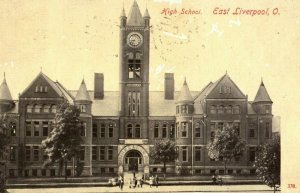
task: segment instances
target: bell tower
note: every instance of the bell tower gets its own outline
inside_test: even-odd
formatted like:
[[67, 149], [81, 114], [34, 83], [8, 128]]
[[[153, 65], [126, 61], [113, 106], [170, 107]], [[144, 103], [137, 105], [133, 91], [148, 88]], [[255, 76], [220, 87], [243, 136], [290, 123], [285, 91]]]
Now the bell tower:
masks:
[[[149, 48], [150, 32], [149, 30], [150, 18], [147, 8], [143, 17], [141, 13], [137, 2], [134, 0], [127, 18], [124, 8], [122, 11], [120, 18], [120, 73], [120, 105], [119, 107], [121, 128], [120, 137], [129, 138], [147, 138], [148, 132], [144, 129], [148, 128], [149, 102]], [[133, 129], [127, 129], [128, 125]], [[138, 131], [135, 126], [141, 130]]]

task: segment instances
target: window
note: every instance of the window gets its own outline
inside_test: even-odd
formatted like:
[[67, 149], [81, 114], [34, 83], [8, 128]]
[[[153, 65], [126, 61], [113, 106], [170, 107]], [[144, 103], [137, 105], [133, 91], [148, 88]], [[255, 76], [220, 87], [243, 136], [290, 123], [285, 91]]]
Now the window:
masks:
[[113, 132], [114, 128], [113, 123], [110, 123], [109, 126], [108, 131], [109, 129], [109, 138], [112, 138], [113, 136]]
[[105, 168], [101, 167], [100, 170], [101, 173], [105, 173]]
[[249, 127], [249, 138], [255, 138], [255, 129], [254, 124], [250, 124]]
[[226, 113], [228, 114], [232, 114], [233, 113], [232, 108], [232, 106], [230, 105], [226, 107]]
[[187, 137], [188, 135], [187, 136], [188, 123], [186, 122], [182, 122], [181, 127], [181, 137]]
[[109, 161], [113, 160], [113, 146], [108, 146], [108, 150], [107, 151], [108, 155], [107, 159], [108, 157], [108, 160], [111, 160]]
[[39, 122], [34, 122], [34, 136], [39, 136]]
[[11, 137], [12, 136], [16, 136], [16, 123], [14, 122], [10, 122], [9, 124], [10, 132]]
[[26, 112], [28, 113], [32, 113], [32, 106], [31, 105], [27, 105], [26, 108]]
[[159, 127], [158, 123], [155, 123], [154, 128], [154, 138], [158, 138], [159, 136]]
[[16, 146], [11, 146], [10, 149], [10, 161], [16, 161]]
[[211, 139], [212, 140], [214, 138], [215, 134], [215, 128], [216, 124], [214, 123], [210, 123], [210, 127], [211, 135], [210, 133]]
[[48, 105], [43, 105], [42, 108], [42, 112], [45, 113], [49, 113], [50, 111], [50, 106]]
[[136, 124], [135, 127], [135, 138], [140, 138], [141, 136], [141, 129], [139, 124]]
[[42, 132], [43, 136], [48, 136], [48, 129], [49, 127], [48, 122], [43, 122], [43, 131]]
[[224, 107], [225, 106], [222, 105], [218, 106], [218, 114], [224, 114]]
[[170, 138], [174, 138], [175, 136], [175, 124], [171, 124], [170, 133], [169, 134]]
[[39, 161], [39, 147], [37, 146], [33, 146], [33, 161]]
[[31, 136], [31, 122], [26, 121], [26, 136]]
[[179, 114], [179, 106], [177, 104], [176, 109], [176, 113]]
[[182, 149], [182, 160], [183, 162], [187, 162], [188, 160], [188, 150], [186, 146], [183, 146]]
[[141, 54], [139, 53], [130, 53], [128, 59], [128, 78], [140, 78], [141, 72], [140, 73], [141, 65]]
[[32, 176], [36, 177], [37, 175], [37, 169], [33, 169], [32, 172]]
[[196, 138], [200, 138], [201, 136], [201, 127], [200, 123], [196, 123], [195, 126], [195, 136]]
[[222, 130], [224, 125], [224, 123], [222, 122], [218, 122], [217, 126], [218, 130]]
[[33, 109], [34, 107], [34, 113], [40, 113], [41, 106], [39, 105], [34, 105]]
[[110, 173], [114, 173], [114, 168], [107, 168], [109, 169], [108, 172]]
[[97, 137], [97, 125], [95, 122], [92, 126], [92, 135], [93, 137]]
[[35, 92], [39, 92], [39, 86], [36, 86], [35, 88]]
[[266, 114], [270, 114], [271, 112], [271, 106], [270, 105], [266, 105], [265, 108], [265, 112]]
[[56, 113], [57, 112], [57, 108], [56, 105], [52, 105], [51, 108], [51, 113]]
[[233, 125], [233, 129], [238, 133], [236, 134], [240, 135], [240, 122], [234, 122]]
[[212, 114], [216, 114], [216, 106], [212, 105], [211, 107], [210, 105], [210, 113]]
[[80, 133], [82, 137], [85, 137], [86, 135], [86, 123], [84, 122], [81, 123], [81, 128]]
[[133, 138], [133, 128], [132, 124], [128, 124], [127, 127], [127, 137], [129, 138]]
[[101, 123], [100, 128], [100, 136], [101, 138], [105, 138], [105, 124], [103, 123]]
[[254, 162], [255, 160], [255, 147], [250, 147], [249, 150], [249, 160], [250, 162]]
[[265, 138], [270, 138], [270, 123], [268, 122], [266, 122], [265, 127]]
[[139, 116], [140, 112], [140, 92], [136, 92], [135, 91], [131, 92], [128, 92], [128, 112], [129, 116]]
[[99, 150], [100, 156], [100, 161], [104, 161], [105, 159], [105, 146], [100, 146], [100, 152]]
[[241, 106], [237, 105], [233, 107], [233, 113], [236, 114], [240, 114], [240, 107]]
[[181, 113], [184, 114], [188, 113], [188, 106], [186, 105], [182, 105], [181, 108]]
[[81, 147], [80, 154], [80, 160], [83, 161], [85, 160], [85, 147]]
[[163, 124], [162, 129], [162, 138], [167, 138], [167, 124]]
[[195, 148], [195, 161], [201, 161], [201, 147], [197, 146]]
[[30, 146], [26, 146], [25, 149], [25, 159], [26, 161], [30, 161], [31, 159], [31, 150]]
[[55, 169], [51, 169], [50, 171], [50, 175], [51, 177], [55, 176]]
[[87, 111], [87, 106], [82, 104], [80, 106], [80, 110], [82, 113], [86, 113]]
[[92, 148], [92, 160], [95, 161], [97, 160], [97, 148], [98, 147], [94, 146]]
[[44, 176], [46, 176], [46, 169], [42, 169], [41, 171], [41, 175]]

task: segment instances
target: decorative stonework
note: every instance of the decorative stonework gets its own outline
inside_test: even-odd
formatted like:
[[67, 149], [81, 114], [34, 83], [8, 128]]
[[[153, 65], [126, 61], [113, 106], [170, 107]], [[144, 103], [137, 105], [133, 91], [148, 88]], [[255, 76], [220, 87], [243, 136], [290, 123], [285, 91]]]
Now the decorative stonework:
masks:
[[127, 146], [126, 146], [122, 149], [120, 151], [118, 157], [118, 164], [119, 166], [124, 164], [124, 158], [126, 153], [131, 150], [136, 150], [140, 152], [142, 154], [143, 158], [144, 165], [149, 165], [149, 156], [147, 151], [142, 147], [138, 145], [129, 145]]

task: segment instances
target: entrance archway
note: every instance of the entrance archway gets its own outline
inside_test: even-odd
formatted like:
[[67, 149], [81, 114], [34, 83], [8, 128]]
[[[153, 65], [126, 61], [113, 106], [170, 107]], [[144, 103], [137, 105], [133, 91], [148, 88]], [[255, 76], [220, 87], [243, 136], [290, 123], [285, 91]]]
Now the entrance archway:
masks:
[[124, 162], [126, 166], [127, 164], [128, 170], [129, 171], [138, 172], [139, 170], [139, 166], [141, 167], [143, 165], [143, 161], [142, 156], [140, 152], [136, 150], [131, 150], [127, 152], [124, 159], [125, 159]]

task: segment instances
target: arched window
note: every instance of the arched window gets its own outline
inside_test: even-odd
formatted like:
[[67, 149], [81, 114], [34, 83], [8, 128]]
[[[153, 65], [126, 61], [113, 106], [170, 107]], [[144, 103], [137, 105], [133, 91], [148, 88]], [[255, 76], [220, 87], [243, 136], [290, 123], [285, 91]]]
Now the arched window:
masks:
[[127, 127], [127, 137], [129, 138], [133, 138], [133, 128], [132, 124], [128, 124]]
[[211, 107], [210, 105], [210, 113], [212, 114], [216, 114], [216, 106], [212, 105]]
[[224, 107], [225, 106], [222, 105], [218, 106], [218, 114], [224, 114]]
[[16, 122], [13, 121], [9, 123], [10, 132], [11, 136], [16, 136], [16, 129], [17, 127]]
[[57, 111], [57, 106], [56, 105], [52, 105], [51, 108], [51, 113], [56, 113]]
[[240, 107], [241, 106], [237, 105], [235, 107], [234, 105], [233, 112], [235, 114], [240, 114]]
[[36, 104], [35, 104], [33, 108], [34, 109], [34, 113], [40, 113], [41, 106]]
[[141, 129], [140, 124], [136, 124], [135, 127], [135, 138], [140, 138], [141, 136]]
[[226, 107], [226, 113], [228, 114], [232, 114], [232, 106], [230, 105]]

